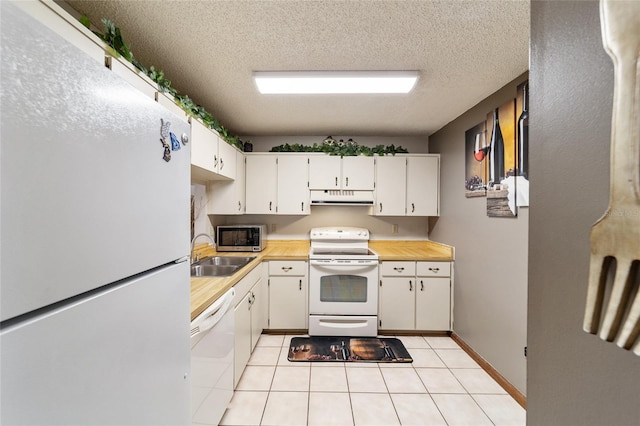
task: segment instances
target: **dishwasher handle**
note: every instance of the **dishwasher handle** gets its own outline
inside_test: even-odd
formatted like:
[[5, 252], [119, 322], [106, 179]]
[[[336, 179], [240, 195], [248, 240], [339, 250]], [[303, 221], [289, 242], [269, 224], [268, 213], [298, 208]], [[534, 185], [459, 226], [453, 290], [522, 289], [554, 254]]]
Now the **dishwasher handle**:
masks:
[[191, 339], [201, 333], [205, 332], [215, 326], [222, 318], [226, 313], [231, 305], [232, 302], [235, 295], [235, 289], [233, 287], [213, 303], [202, 313], [191, 322]]

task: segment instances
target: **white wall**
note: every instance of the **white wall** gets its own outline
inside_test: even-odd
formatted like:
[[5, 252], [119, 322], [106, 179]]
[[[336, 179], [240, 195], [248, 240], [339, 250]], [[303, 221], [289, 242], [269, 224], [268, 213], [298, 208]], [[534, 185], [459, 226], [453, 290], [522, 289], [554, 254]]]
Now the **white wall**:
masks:
[[213, 232], [206, 210], [207, 202], [206, 189], [204, 185], [196, 184], [191, 184], [191, 195], [194, 200], [193, 206], [194, 208], [194, 232], [192, 237], [202, 233], [206, 233], [212, 236]]
[[[306, 216], [270, 215], [216, 216], [209, 216], [214, 225], [227, 224], [263, 223], [269, 225], [267, 239], [309, 239], [309, 230], [314, 227], [325, 226], [350, 226], [367, 228], [371, 234], [371, 239], [380, 240], [391, 239], [414, 240], [428, 240], [428, 218], [424, 217], [417, 218], [411, 217], [381, 217], [369, 216], [370, 207], [352, 206], [312, 206], [310, 215]], [[393, 223], [398, 225], [398, 234], [391, 233]], [[275, 231], [272, 229], [275, 224]]]
[[523, 75], [483, 101], [430, 137], [431, 151], [441, 155], [441, 217], [434, 223], [430, 236], [432, 240], [454, 246], [456, 255], [455, 270], [454, 319], [454, 331], [522, 393], [526, 393], [526, 359], [523, 352], [526, 344], [527, 304], [528, 208], [520, 208], [517, 218], [492, 218], [486, 216], [486, 198], [465, 198], [464, 184], [465, 176], [465, 131], [484, 120], [488, 112], [516, 96], [516, 85], [526, 80], [527, 76]]
[[613, 63], [602, 47], [598, 1], [531, 1], [531, 88], [530, 157], [532, 185], [531, 189], [529, 283], [528, 425], [608, 425], [640, 425], [640, 357], [583, 331], [582, 327], [588, 282], [590, 254], [589, 234], [592, 225], [605, 211], [609, 198], [609, 159], [614, 76]]

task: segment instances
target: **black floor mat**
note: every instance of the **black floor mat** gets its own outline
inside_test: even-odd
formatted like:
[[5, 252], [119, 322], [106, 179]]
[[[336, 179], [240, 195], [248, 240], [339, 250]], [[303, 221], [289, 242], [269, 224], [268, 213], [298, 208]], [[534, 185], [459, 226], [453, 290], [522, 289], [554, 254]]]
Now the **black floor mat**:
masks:
[[400, 340], [395, 338], [367, 337], [334, 337], [315, 336], [311, 337], [292, 337], [289, 348], [288, 360], [292, 362], [394, 362], [413, 362], [412, 358]]

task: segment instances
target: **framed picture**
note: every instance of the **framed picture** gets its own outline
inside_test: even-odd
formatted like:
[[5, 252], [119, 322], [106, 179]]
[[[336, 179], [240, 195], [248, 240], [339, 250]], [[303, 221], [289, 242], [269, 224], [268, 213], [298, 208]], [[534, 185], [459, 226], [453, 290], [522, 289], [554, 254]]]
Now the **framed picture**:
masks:
[[518, 85], [516, 97], [491, 111], [486, 115], [486, 120], [465, 131], [465, 194], [466, 198], [487, 197], [487, 215], [491, 217], [516, 217], [518, 207], [529, 206], [528, 115], [528, 80]]
[[486, 122], [482, 122], [465, 132], [465, 195], [467, 198], [476, 197], [482, 197], [486, 196], [486, 192], [488, 179], [488, 161], [487, 154], [489, 149], [487, 135]]

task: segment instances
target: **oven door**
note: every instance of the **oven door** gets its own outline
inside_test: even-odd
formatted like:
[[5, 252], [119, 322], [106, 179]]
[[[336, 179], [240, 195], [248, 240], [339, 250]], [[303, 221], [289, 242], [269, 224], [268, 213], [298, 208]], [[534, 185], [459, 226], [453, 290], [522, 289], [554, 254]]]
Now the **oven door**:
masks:
[[352, 264], [346, 263], [334, 264], [333, 261], [315, 260], [311, 259], [309, 277], [309, 311], [311, 315], [377, 315], [378, 295], [378, 260], [362, 261]]

